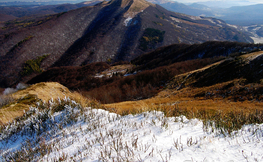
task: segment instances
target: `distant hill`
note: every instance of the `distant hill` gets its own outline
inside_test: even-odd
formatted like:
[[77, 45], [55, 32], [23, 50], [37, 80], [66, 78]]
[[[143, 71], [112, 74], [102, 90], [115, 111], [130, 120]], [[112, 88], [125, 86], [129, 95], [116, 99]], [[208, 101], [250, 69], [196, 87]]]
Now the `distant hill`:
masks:
[[259, 2], [251, 2], [251, 0], [236, 0], [232, 1], [218, 0], [214, 1], [216, 0], [208, 0], [206, 1], [197, 1], [196, 3], [207, 6], [213, 8], [224, 8], [222, 9], [229, 8], [235, 6], [247, 6], [256, 4]]
[[[141, 0], [115, 0], [108, 2], [105, 1], [94, 6], [84, 7], [57, 14], [34, 17], [24, 17], [11, 21], [6, 22], [0, 30], [0, 86], [4, 87], [16, 84], [22, 80], [28, 80], [31, 76], [36, 74], [51, 67], [70, 66], [76, 66], [99, 61], [107, 61], [111, 63], [122, 60], [130, 61], [140, 55], [154, 50], [162, 46], [166, 46], [176, 43], [184, 43], [188, 44], [201, 43], [212, 40], [221, 41], [253, 42], [253, 40], [247, 35], [230, 26], [223, 21], [215, 18], [198, 17], [172, 12], [167, 10], [160, 6]], [[65, 6], [62, 5], [58, 10], [62, 11]]]
[[[209, 7], [205, 5], [197, 3], [193, 3], [187, 6], [189, 6], [190, 7], [203, 10], [211, 10]], [[212, 12], [213, 11], [211, 11], [211, 12]]]
[[89, 6], [94, 5], [101, 2], [103, 0], [91, 0], [93, 1], [89, 1], [75, 4], [64, 3], [66, 4], [59, 4], [48, 2], [42, 3], [24, 2], [18, 3], [20, 2], [13, 2], [14, 4], [10, 6], [4, 6], [6, 5], [0, 6], [0, 21], [5, 21], [12, 20], [26, 16], [28, 17], [33, 16], [38, 16], [50, 14], [54, 14], [63, 12], [67, 12], [67, 11], [79, 8], [86, 6]]
[[[161, 5], [163, 7], [171, 11], [182, 13], [195, 16], [200, 16], [213, 17], [224, 20], [227, 23], [235, 25], [245, 26], [254, 25], [258, 25], [263, 24], [263, 14], [261, 11], [263, 4], [259, 4], [242, 6], [234, 6], [229, 2], [224, 1], [224, 2], [220, 1], [214, 2], [216, 1], [204, 2], [205, 3], [199, 2], [195, 3], [188, 5], [187, 5], [173, 1], [163, 0], [147, 0], [150, 2]], [[240, 3], [243, 4], [247, 4], [245, 3]]]
[[12, 15], [0, 14], [0, 21], [7, 21], [12, 20], [18, 18]]
[[242, 6], [232, 7], [221, 13], [222, 16], [218, 17], [216, 17], [224, 20], [228, 23], [233, 24], [244, 26], [253, 25], [259, 25], [263, 24], [263, 11], [262, 13], [263, 4], [256, 4], [258, 5]]
[[189, 15], [198, 16], [202, 15], [203, 16], [210, 17], [214, 16], [214, 12], [208, 7], [204, 5], [196, 4], [197, 3], [190, 5], [185, 5], [185, 4], [174, 1], [164, 0], [148, 0], [149, 2], [160, 5], [161, 6], [168, 10], [172, 11]]

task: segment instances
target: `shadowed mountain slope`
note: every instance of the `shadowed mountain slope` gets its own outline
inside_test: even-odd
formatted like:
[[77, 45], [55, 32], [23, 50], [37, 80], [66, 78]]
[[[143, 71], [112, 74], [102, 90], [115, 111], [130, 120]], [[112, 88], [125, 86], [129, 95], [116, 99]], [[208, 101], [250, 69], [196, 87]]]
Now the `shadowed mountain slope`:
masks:
[[39, 68], [44, 70], [50, 67], [79, 65], [83, 65], [93, 62], [104, 61], [115, 62], [121, 60], [131, 60], [144, 53], [152, 51], [159, 47], [170, 45], [176, 43], [185, 43], [190, 44], [204, 42], [209, 40], [251, 42], [253, 41], [246, 35], [229, 26], [220, 20], [209, 18], [203, 18], [185, 15], [168, 11], [161, 7], [142, 0], [114, 0], [109, 2], [103, 2], [94, 6], [86, 7], [55, 15], [51, 15], [35, 19], [30, 18], [28, 19], [24, 18], [23, 21], [14, 21], [6, 23], [0, 30], [0, 87], [6, 87], [16, 84], [20, 81], [30, 80], [30, 76], [22, 76], [26, 62], [33, 60], [38, 60], [39, 57], [48, 56], [39, 63]]
[[51, 68], [30, 80], [27, 84], [31, 84], [43, 82], [58, 82], [71, 90], [79, 90], [83, 89], [88, 90], [93, 87], [94, 88], [98, 87], [104, 84], [102, 79], [93, 77], [97, 74], [101, 72], [111, 67], [107, 63], [99, 62], [98, 63], [94, 63], [88, 64], [84, 66], [73, 66], [57, 67]]
[[137, 65], [137, 70], [153, 69], [157, 67], [162, 66], [168, 65], [173, 63], [187, 60], [207, 58], [234, 55], [240, 55], [240, 54], [249, 52], [253, 51], [262, 50], [263, 46], [263, 44], [252, 44], [233, 42], [217, 42], [211, 41], [200, 44], [189, 45], [187, 44], [176, 44], [160, 48], [152, 52], [142, 55], [131, 61], [133, 64]]

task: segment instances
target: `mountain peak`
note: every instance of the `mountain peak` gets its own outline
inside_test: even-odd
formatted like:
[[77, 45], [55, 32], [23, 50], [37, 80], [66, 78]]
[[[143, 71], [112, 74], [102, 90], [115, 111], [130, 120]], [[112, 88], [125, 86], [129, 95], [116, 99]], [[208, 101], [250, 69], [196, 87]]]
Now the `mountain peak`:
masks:
[[111, 4], [121, 5], [119, 6], [125, 10], [125, 15], [123, 16], [127, 18], [129, 17], [133, 17], [144, 10], [148, 7], [150, 6], [154, 6], [156, 5], [151, 3], [144, 0], [113, 0], [108, 3]]
[[133, 0], [133, 2], [129, 10], [135, 12], [139, 12], [145, 9], [150, 6], [155, 6], [155, 5], [151, 3], [144, 0]]

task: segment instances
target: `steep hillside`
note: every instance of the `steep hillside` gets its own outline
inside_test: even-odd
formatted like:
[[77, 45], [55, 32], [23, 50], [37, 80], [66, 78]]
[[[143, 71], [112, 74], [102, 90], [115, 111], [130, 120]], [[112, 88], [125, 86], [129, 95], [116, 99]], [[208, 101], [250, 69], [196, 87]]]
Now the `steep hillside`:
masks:
[[[216, 98], [232, 100], [237, 101], [262, 101], [263, 85], [262, 86], [263, 73], [262, 68], [263, 52], [259, 51], [260, 52], [256, 52], [235, 57], [231, 57], [206, 68], [195, 71], [181, 75], [176, 76], [168, 85], [169, 88], [179, 90], [186, 88], [185, 92], [192, 97], [202, 97], [207, 99]], [[193, 91], [186, 92], [190, 87], [193, 88]]]
[[176, 44], [160, 48], [154, 51], [140, 56], [131, 61], [133, 64], [137, 65], [136, 71], [137, 70], [153, 69], [157, 67], [168, 65], [173, 63], [187, 60], [216, 57], [233, 55], [233, 56], [242, 54], [253, 51], [262, 50], [263, 48], [263, 44], [252, 44], [232, 42], [204, 42], [206, 43], [190, 45], [184, 44]]
[[103, 4], [99, 7], [88, 7], [77, 10], [70, 11], [69, 13], [65, 13], [54, 15], [47, 16], [41, 19], [37, 19], [32, 21], [25, 20], [21, 22], [14, 22], [15, 25], [7, 26], [6, 25], [7, 29], [3, 29], [3, 35], [1, 35], [1, 43], [0, 54], [1, 59], [0, 64], [1, 73], [1, 77], [6, 79], [1, 79], [0, 84], [2, 86], [9, 86], [17, 82], [21, 76], [20, 74], [26, 61], [36, 59], [44, 55], [49, 55], [49, 57], [41, 64], [41, 68], [45, 69], [53, 64], [62, 54], [65, 51], [81, 36], [86, 28], [96, 16], [100, 9], [103, 8]]
[[105, 63], [94, 63], [79, 67], [60, 67], [50, 68], [27, 82], [27, 83], [32, 84], [49, 81], [58, 82], [72, 90], [79, 90], [85, 95], [99, 100], [103, 103], [109, 103], [130, 100], [134, 100], [151, 97], [158, 93], [163, 86], [176, 75], [183, 74], [183, 73], [198, 69], [229, 57], [234, 57], [253, 51], [261, 50], [262, 45], [258, 44], [256, 45], [252, 44], [229, 42], [207, 42], [202, 44], [189, 45], [183, 44], [177, 44], [161, 48], [132, 60], [133, 65], [129, 64], [117, 66], [110, 66]]
[[38, 68], [37, 73], [50, 67], [74, 65], [84, 65], [91, 62], [106, 61], [113, 62], [121, 60], [130, 60], [146, 52], [152, 51], [161, 46], [169, 45], [175, 43], [186, 43], [190, 44], [204, 42], [209, 40], [251, 42], [253, 41], [246, 35], [229, 26], [222, 21], [217, 19], [196, 17], [172, 12], [168, 11], [161, 7], [142, 0], [115, 0], [108, 2], [103, 2], [94, 6], [81, 8], [64, 13], [42, 17], [35, 19], [29, 18], [25, 18], [21, 21], [12, 21], [5, 24], [0, 31], [0, 86], [5, 87], [14, 85], [23, 80], [21, 74], [25, 74], [23, 71], [28, 62], [44, 58], [37, 64]]
[[[203, 115], [207, 118], [209, 116], [213, 118], [218, 116], [222, 122], [222, 118], [228, 120], [234, 116], [239, 116], [234, 112], [238, 112], [239, 115], [254, 111], [263, 110], [262, 96], [263, 90], [263, 80], [262, 69], [263, 51], [252, 53], [234, 57], [230, 57], [201, 68], [174, 76], [173, 78], [167, 81], [163, 89], [159, 89], [159, 91], [154, 97], [142, 100], [128, 101], [124, 102], [107, 104], [105, 105], [109, 110], [114, 109], [116, 113], [127, 112], [132, 113], [138, 111], [138, 108], [159, 109], [162, 111], [166, 111], [167, 114], [171, 113], [177, 113], [188, 114], [189, 112], [195, 114]], [[226, 112], [231, 113], [227, 115], [220, 112]], [[176, 112], [173, 111], [173, 108], [178, 109]], [[220, 113], [215, 114], [218, 110]], [[178, 70], [182, 70], [179, 67]], [[234, 121], [236, 124], [237, 120]]]

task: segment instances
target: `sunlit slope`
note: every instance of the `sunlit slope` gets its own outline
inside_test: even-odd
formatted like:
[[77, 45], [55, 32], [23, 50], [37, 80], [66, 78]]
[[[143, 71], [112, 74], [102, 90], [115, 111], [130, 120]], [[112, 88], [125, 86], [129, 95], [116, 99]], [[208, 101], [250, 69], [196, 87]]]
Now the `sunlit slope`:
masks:
[[231, 57], [200, 69], [179, 75], [175, 76], [170, 82], [166, 84], [166, 88], [155, 97], [144, 100], [136, 101], [130, 101], [104, 105], [108, 108], [117, 112], [128, 112], [132, 113], [149, 109], [163, 109], [170, 108], [172, 106], [181, 109], [185, 109], [193, 111], [197, 111], [201, 109], [232, 111], [240, 111], [263, 110], [262, 96], [263, 92], [263, 72], [262, 68], [263, 52], [259, 51], [253, 53], [235, 57]]
[[67, 88], [60, 84], [55, 82], [44, 82], [42, 83], [38, 83], [31, 86], [23, 90], [21, 90], [13, 94], [11, 94], [7, 97], [12, 98], [13, 101], [6, 105], [1, 108], [0, 109], [0, 124], [2, 123], [6, 123], [13, 120], [15, 118], [23, 115], [25, 111], [29, 110], [30, 105], [31, 106], [35, 106], [38, 102], [44, 103], [42, 102], [47, 103], [50, 99], [54, 99], [55, 100], [59, 98], [61, 99], [66, 98], [71, 98], [83, 104], [87, 101], [80, 94], [76, 93], [71, 93]]

